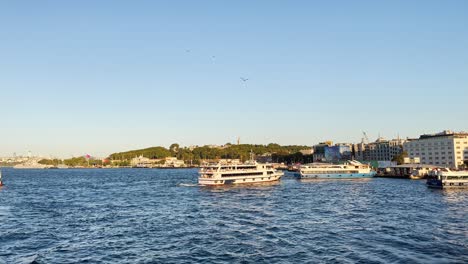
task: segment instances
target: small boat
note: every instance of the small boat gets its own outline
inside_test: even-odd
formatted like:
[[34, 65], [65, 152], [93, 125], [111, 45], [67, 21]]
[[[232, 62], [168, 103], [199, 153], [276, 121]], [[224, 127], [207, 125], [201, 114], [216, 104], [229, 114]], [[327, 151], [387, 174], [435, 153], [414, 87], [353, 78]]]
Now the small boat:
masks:
[[409, 178], [413, 180], [417, 180], [426, 178], [431, 170], [436, 168], [436, 167], [428, 165], [424, 165], [426, 166], [419, 166], [412, 170], [411, 175], [410, 173]]
[[260, 183], [277, 181], [285, 174], [275, 169], [272, 164], [263, 164], [251, 161], [243, 164], [223, 164], [219, 163], [210, 165], [202, 166], [199, 172], [198, 184], [203, 185], [208, 185], [210, 186], [215, 185], [238, 184], [245, 184]]
[[343, 179], [366, 178], [372, 178], [375, 174], [375, 173], [368, 164], [363, 164], [356, 160], [352, 160], [344, 164], [330, 164], [326, 163], [312, 164], [301, 166], [299, 172], [299, 177], [302, 179]]
[[452, 171], [447, 168], [442, 168], [440, 169], [435, 169], [429, 173], [427, 178], [426, 185], [430, 188], [437, 188], [441, 189], [446, 188], [468, 188], [468, 171]]
[[415, 174], [415, 172], [414, 172], [408, 177], [413, 180], [418, 180], [423, 179], [426, 177], [423, 175]]
[[3, 186], [2, 176], [1, 169], [0, 172], [0, 186]]

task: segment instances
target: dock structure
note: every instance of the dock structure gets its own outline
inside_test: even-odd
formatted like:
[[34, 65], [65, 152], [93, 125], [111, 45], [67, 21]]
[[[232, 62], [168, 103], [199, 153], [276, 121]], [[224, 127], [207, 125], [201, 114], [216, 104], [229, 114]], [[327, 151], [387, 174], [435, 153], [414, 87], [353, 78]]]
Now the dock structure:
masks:
[[377, 173], [376, 177], [395, 178], [406, 178], [421, 179], [427, 177], [428, 173], [432, 170], [438, 168], [438, 167], [434, 165], [422, 164], [402, 164], [400, 165], [392, 166], [381, 170]]

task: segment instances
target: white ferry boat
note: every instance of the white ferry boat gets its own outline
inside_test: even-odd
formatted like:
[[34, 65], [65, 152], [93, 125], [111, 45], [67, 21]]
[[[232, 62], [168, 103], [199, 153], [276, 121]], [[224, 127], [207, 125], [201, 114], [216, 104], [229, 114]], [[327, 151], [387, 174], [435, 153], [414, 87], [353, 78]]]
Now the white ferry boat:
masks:
[[452, 171], [447, 168], [440, 169], [434, 170], [429, 173], [426, 183], [428, 187], [433, 188], [468, 188], [468, 171]]
[[278, 171], [274, 169], [272, 164], [262, 164], [250, 161], [244, 164], [222, 164], [220, 163], [204, 166], [200, 169], [199, 174], [198, 183], [202, 185], [214, 185], [237, 184], [243, 184], [278, 181], [283, 176], [283, 172]]
[[369, 165], [360, 163], [360, 162], [354, 160], [348, 162], [344, 164], [333, 164], [323, 163], [304, 165], [300, 167], [299, 172], [299, 177], [305, 179], [344, 179], [365, 178], [369, 178], [374, 177], [375, 173]]

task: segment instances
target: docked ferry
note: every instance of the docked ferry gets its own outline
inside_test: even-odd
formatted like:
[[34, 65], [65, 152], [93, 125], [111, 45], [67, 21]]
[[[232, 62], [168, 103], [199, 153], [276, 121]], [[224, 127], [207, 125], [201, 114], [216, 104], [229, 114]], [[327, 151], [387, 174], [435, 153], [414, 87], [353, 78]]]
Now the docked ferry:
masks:
[[323, 163], [304, 165], [300, 167], [299, 172], [299, 178], [306, 179], [343, 179], [366, 178], [372, 178], [375, 174], [375, 173], [368, 164], [363, 164], [358, 161], [353, 160], [347, 162], [344, 164], [333, 164]]
[[262, 164], [252, 161], [242, 164], [222, 164], [220, 163], [204, 166], [200, 169], [199, 174], [198, 183], [202, 185], [214, 185], [239, 184], [269, 182], [278, 181], [283, 176], [283, 172], [277, 170], [270, 164]]
[[452, 171], [446, 167], [441, 169], [437, 169], [430, 172], [427, 178], [426, 183], [428, 187], [433, 188], [468, 188], [468, 171]]

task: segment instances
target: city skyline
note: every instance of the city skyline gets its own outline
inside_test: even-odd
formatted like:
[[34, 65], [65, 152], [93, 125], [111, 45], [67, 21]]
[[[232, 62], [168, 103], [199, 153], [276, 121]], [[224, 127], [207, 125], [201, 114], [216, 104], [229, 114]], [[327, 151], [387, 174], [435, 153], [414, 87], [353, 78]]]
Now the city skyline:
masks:
[[[179, 144], [179, 146], [188, 148], [192, 147], [211, 146], [222, 146], [226, 144], [230, 144], [234, 145], [238, 144], [248, 144], [267, 145], [271, 143], [276, 144], [279, 142], [269, 142], [265, 143], [251, 142], [242, 142], [240, 136], [234, 141], [227, 141], [223, 143], [216, 144], [212, 143], [208, 143], [185, 145], [178, 142], [173, 142], [169, 145], [155, 145], [122, 149], [107, 153], [94, 153], [88, 152], [76, 153], [62, 156], [42, 153], [37, 153], [30, 150], [17, 152], [16, 151], [8, 155], [0, 155], [0, 158], [13, 157], [32, 157], [55, 158], [65, 158], [85, 156], [90, 155], [97, 158], [104, 158], [109, 156], [110, 154], [154, 147], [162, 147], [169, 149], [171, 144]], [[442, 130], [436, 132], [426, 133], [413, 137], [403, 136], [398, 134], [393, 137], [386, 137], [379, 133], [374, 138], [374, 135], [370, 135], [366, 132], [362, 131], [360, 139], [355, 141], [345, 140], [335, 140], [332, 138], [325, 139], [309, 144], [298, 143], [296, 144], [278, 144], [282, 146], [293, 145], [301, 146], [301, 145], [313, 148], [315, 146], [326, 142], [330, 142], [334, 145], [343, 144], [352, 144], [354, 145], [365, 142], [366, 144], [369, 143], [379, 142], [380, 139], [387, 140], [395, 140], [399, 139], [404, 140], [414, 140], [418, 139], [423, 135], [429, 135], [438, 134], [446, 132], [461, 133], [468, 133], [465, 131]]]
[[0, 156], [31, 152], [59, 157], [79, 156], [89, 153], [100, 157], [114, 152], [179, 143], [183, 146], [234, 143], [239, 136], [242, 142], [255, 144], [310, 145], [327, 140], [338, 142], [360, 142], [364, 130], [373, 141], [379, 134], [386, 138], [411, 137], [448, 130], [459, 131], [466, 130], [468, 87], [468, 32], [467, 1], [440, 2], [426, 1], [376, 3], [371, 1], [313, 3], [304, 1], [285, 3], [270, 1], [222, 3], [211, 1], [156, 3], [147, 0], [134, 4], [116, 1], [42, 2], [0, 2], [0, 31], [4, 39], [0, 43], [0, 71], [4, 74], [0, 80], [1, 102]]

